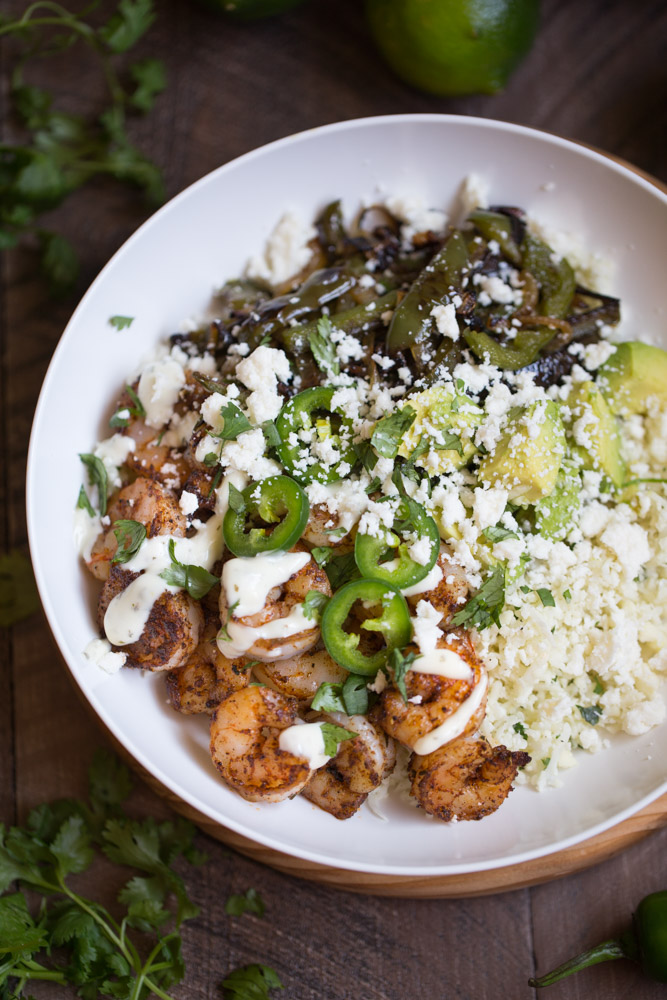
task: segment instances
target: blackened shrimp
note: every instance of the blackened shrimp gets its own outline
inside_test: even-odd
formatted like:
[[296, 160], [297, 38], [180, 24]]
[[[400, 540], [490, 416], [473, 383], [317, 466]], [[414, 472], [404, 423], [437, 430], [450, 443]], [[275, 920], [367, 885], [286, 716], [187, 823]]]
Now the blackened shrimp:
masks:
[[227, 784], [248, 801], [278, 802], [295, 795], [303, 789], [312, 774], [308, 761], [280, 748], [279, 743], [280, 732], [298, 722], [297, 702], [265, 687], [251, 686], [232, 694], [217, 706], [211, 721], [210, 738], [210, 751], [214, 764]]
[[316, 648], [287, 659], [255, 664], [253, 671], [257, 679], [283, 694], [296, 698], [302, 703], [310, 703], [321, 683], [342, 683], [347, 678], [348, 672], [337, 664], [325, 649]]
[[378, 787], [394, 768], [396, 761], [395, 743], [380, 728], [361, 715], [348, 716], [341, 713], [328, 713], [324, 719], [358, 734], [356, 738], [340, 744], [336, 756], [322, 768], [314, 772], [302, 793], [304, 797], [339, 819], [347, 819], [358, 810], [372, 790]]
[[[283, 582], [269, 590], [261, 610], [251, 614], [238, 614], [232, 602], [231, 608], [226, 582], [231, 574], [231, 568], [227, 563], [223, 568], [223, 581], [220, 598], [220, 614], [222, 629], [218, 642], [221, 652], [230, 658], [240, 655], [266, 662], [292, 658], [314, 647], [320, 638], [320, 629], [316, 620], [305, 617], [303, 607], [309, 592], [315, 591], [331, 597], [331, 588], [326, 573], [317, 565], [300, 542], [291, 552], [309, 556], [304, 563]], [[242, 560], [232, 560], [238, 565]]]
[[[480, 694], [479, 703], [450, 738], [473, 733], [478, 729], [484, 716], [486, 701], [486, 672], [467, 634], [461, 631], [444, 634], [437, 644], [438, 649], [448, 650], [460, 657], [470, 668], [469, 675], [464, 678], [455, 678], [433, 673], [424, 673], [409, 669], [404, 677], [407, 700], [393, 683], [381, 693], [380, 700], [372, 710], [371, 717], [391, 736], [410, 749], [418, 747], [421, 741], [452, 718], [477, 689]], [[410, 646], [408, 651], [418, 654], [419, 650]]]
[[408, 767], [411, 784], [411, 793], [426, 812], [444, 821], [459, 820], [479, 820], [498, 809], [507, 798], [518, 770], [532, 759], [523, 751], [509, 751], [504, 745], [493, 747], [484, 740], [457, 739], [424, 756], [412, 754]]
[[409, 606], [413, 612], [421, 599], [430, 603], [442, 616], [441, 625], [446, 626], [457, 611], [461, 610], [467, 599], [469, 589], [469, 585], [466, 574], [462, 567], [450, 561], [446, 548], [442, 546], [436, 565], [441, 572], [438, 576], [437, 582], [423, 590], [419, 590], [420, 586], [428, 585], [429, 576], [421, 583], [409, 589], [405, 596]]

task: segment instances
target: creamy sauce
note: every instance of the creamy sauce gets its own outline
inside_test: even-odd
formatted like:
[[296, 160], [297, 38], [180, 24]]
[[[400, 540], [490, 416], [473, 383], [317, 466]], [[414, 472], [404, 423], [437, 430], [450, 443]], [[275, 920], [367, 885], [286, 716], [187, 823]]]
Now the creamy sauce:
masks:
[[281, 731], [279, 738], [279, 749], [288, 752], [298, 758], [306, 759], [311, 769], [317, 769], [325, 765], [331, 759], [324, 752], [324, 740], [322, 732], [321, 723], [304, 723], [289, 727]]
[[141, 636], [148, 620], [154, 603], [167, 589], [174, 593], [179, 588], [169, 587], [163, 579], [154, 573], [144, 573], [131, 582], [122, 592], [114, 597], [107, 608], [104, 619], [104, 630], [108, 639], [113, 645], [122, 646], [136, 642]]
[[454, 713], [443, 723], [424, 736], [417, 740], [413, 747], [415, 753], [422, 756], [431, 753], [462, 734], [471, 719], [482, 703], [488, 684], [488, 676], [484, 673], [470, 695]]
[[415, 672], [441, 676], [451, 679], [470, 680], [473, 672], [469, 664], [460, 656], [452, 650], [444, 648], [437, 648], [426, 654], [416, 659], [409, 669]]
[[[256, 627], [244, 626], [232, 620], [227, 622], [227, 631], [229, 635], [229, 640], [218, 638], [217, 643], [219, 648], [223, 655], [230, 659], [243, 655], [259, 640], [265, 640], [286, 639], [301, 632], [310, 631], [316, 627], [313, 620], [306, 618], [303, 612], [303, 604], [298, 604], [292, 610], [289, 615]], [[269, 659], [273, 660], [285, 655], [283, 650], [274, 648], [270, 653]], [[295, 651], [290, 647], [286, 655], [292, 656]], [[261, 652], [258, 658], [262, 659]]]
[[443, 577], [443, 571], [437, 561], [425, 578], [410, 587], [402, 589], [401, 592], [405, 597], [415, 596], [433, 589], [439, 584]]
[[93, 546], [103, 529], [99, 514], [92, 517], [84, 508], [76, 508], [74, 512], [74, 540], [77, 551], [82, 558], [87, 562], [90, 560]]
[[222, 574], [222, 582], [228, 607], [233, 609], [233, 617], [240, 618], [258, 613], [264, 608], [270, 591], [286, 582], [307, 565], [311, 558], [308, 552], [279, 552], [249, 557], [240, 557], [232, 559], [225, 563]]

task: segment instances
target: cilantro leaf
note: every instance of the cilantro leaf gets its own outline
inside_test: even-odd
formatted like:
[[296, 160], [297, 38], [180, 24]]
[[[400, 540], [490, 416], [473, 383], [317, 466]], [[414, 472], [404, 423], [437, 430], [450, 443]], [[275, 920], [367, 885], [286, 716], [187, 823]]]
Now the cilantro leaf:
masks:
[[120, 0], [117, 10], [106, 25], [99, 30], [98, 34], [112, 52], [117, 53], [123, 53], [135, 45], [152, 24], [156, 16], [152, 0]]
[[104, 749], [100, 749], [95, 752], [88, 772], [89, 790], [91, 801], [95, 810], [110, 815], [115, 815], [119, 806], [130, 794], [132, 787], [132, 781], [129, 770], [115, 755]]
[[311, 703], [311, 707], [314, 711], [329, 712], [345, 712], [345, 705], [342, 698], [342, 683], [323, 682], [319, 686]]
[[555, 607], [555, 601], [554, 597], [552, 593], [549, 589], [545, 588], [538, 588], [536, 591], [540, 599], [543, 606], [548, 607]]
[[603, 713], [602, 707], [598, 704], [594, 706], [586, 706], [586, 707], [578, 705], [577, 707], [585, 721], [591, 725], [596, 725], [599, 721]]
[[452, 619], [453, 625], [465, 625], [470, 628], [474, 627], [481, 631], [494, 623], [499, 627], [500, 623], [499, 617], [505, 602], [506, 570], [504, 564], [499, 564], [493, 568], [478, 592]]
[[219, 578], [210, 573], [203, 567], [190, 564], [186, 565], [179, 562], [175, 554], [175, 541], [171, 538], [168, 545], [169, 554], [173, 565], [159, 574], [168, 584], [185, 589], [196, 600], [201, 599], [219, 582]]
[[572, 599], [572, 595], [569, 589], [568, 589], [563, 592], [563, 598], [569, 603]]
[[398, 649], [393, 649], [390, 654], [388, 662], [388, 666], [391, 673], [394, 684], [407, 704], [407, 692], [405, 684], [405, 677], [408, 671], [412, 668], [412, 664], [419, 658], [417, 654], [411, 652], [405, 655]]
[[150, 111], [153, 106], [156, 96], [166, 88], [167, 80], [164, 64], [160, 59], [148, 58], [135, 63], [130, 69], [130, 75], [137, 86], [129, 100], [132, 107], [143, 113]]
[[324, 742], [324, 752], [327, 756], [332, 757], [336, 755], [340, 743], [356, 738], [358, 734], [331, 723], [326, 722], [321, 724], [322, 735]]
[[245, 913], [249, 913], [261, 917], [264, 915], [266, 907], [260, 894], [254, 888], [250, 888], [244, 894], [233, 894], [228, 897], [225, 904], [225, 914], [232, 916], [239, 916]]
[[408, 404], [402, 408], [378, 421], [372, 434], [371, 441], [373, 448], [383, 457], [392, 459], [396, 457], [403, 437], [416, 418], [416, 411]]
[[71, 873], [80, 873], [90, 866], [95, 853], [90, 844], [90, 836], [88, 831], [85, 827], [83, 819], [79, 816], [71, 816], [61, 827], [50, 846], [50, 850], [57, 859], [59, 872], [63, 877]]
[[245, 500], [241, 491], [240, 491], [231, 483], [228, 484], [228, 506], [233, 512], [240, 516], [244, 514], [246, 510]]
[[270, 420], [267, 420], [262, 423], [262, 429], [268, 448], [276, 448], [280, 446], [281, 442], [281, 437], [274, 422]]
[[603, 695], [606, 689], [598, 673], [594, 671], [589, 671], [588, 674], [589, 677], [594, 684], [594, 694], [599, 695]]
[[499, 525], [484, 528], [482, 534], [486, 539], [493, 543], [499, 542], [509, 538], [518, 538], [516, 532], [506, 529]]
[[380, 490], [382, 485], [381, 481], [379, 477], [375, 476], [368, 485], [365, 489], [365, 494], [370, 495]]
[[360, 576], [354, 556], [354, 551], [343, 555], [331, 557], [326, 563], [325, 568], [331, 586], [334, 591], [348, 582]]
[[121, 519], [114, 522], [113, 531], [119, 545], [111, 563], [126, 563], [135, 555], [146, 538], [147, 532], [145, 526], [139, 522], [132, 520]]
[[231, 971], [222, 983], [224, 1000], [269, 1000], [269, 990], [284, 989], [283, 985], [275, 971], [270, 967], [259, 964], [250, 964]]
[[323, 373], [338, 375], [340, 371], [340, 367], [332, 337], [332, 325], [328, 317], [322, 317], [317, 323], [316, 328], [309, 333], [309, 342], [311, 351], [318, 366]]
[[313, 548], [310, 554], [320, 568], [324, 567], [327, 563], [334, 555], [334, 549], [327, 546], [319, 546]]
[[524, 725], [520, 722], [516, 722], [513, 726], [514, 731], [525, 739], [527, 739], [527, 733]]
[[31, 563], [29, 559], [16, 549], [0, 555], [0, 627], [8, 627], [32, 615], [39, 607], [39, 598], [36, 587]]
[[242, 433], [250, 429], [252, 425], [248, 419], [242, 412], [238, 406], [231, 401], [221, 407], [220, 412], [224, 422], [222, 430], [214, 435], [223, 440], [235, 440]]
[[304, 616], [308, 619], [319, 623], [323, 612], [330, 598], [325, 594], [319, 591], [314, 590], [310, 590], [307, 594], [302, 606]]
[[444, 428], [440, 431], [443, 441], [440, 443], [431, 442], [432, 446], [436, 450], [440, 451], [445, 450], [453, 450], [463, 457], [463, 445], [460, 437], [450, 430]]
[[135, 876], [127, 882], [118, 895], [118, 901], [128, 909], [128, 923], [140, 931], [148, 932], [152, 929], [158, 929], [169, 920], [171, 913], [163, 906], [168, 890], [168, 886], [163, 878], [156, 876], [147, 877]]
[[108, 494], [108, 477], [106, 468], [100, 458], [90, 453], [80, 453], [79, 457], [84, 464], [88, 469], [90, 484], [98, 486], [98, 496], [100, 512], [102, 516], [106, 515]]
[[369, 700], [369, 694], [367, 686], [367, 679], [361, 676], [350, 674], [342, 685], [342, 696], [345, 713], [348, 715], [365, 714], [368, 708]]
[[119, 331], [130, 327], [134, 321], [134, 317], [130, 317], [121, 315], [114, 315], [109, 318], [108, 323]]

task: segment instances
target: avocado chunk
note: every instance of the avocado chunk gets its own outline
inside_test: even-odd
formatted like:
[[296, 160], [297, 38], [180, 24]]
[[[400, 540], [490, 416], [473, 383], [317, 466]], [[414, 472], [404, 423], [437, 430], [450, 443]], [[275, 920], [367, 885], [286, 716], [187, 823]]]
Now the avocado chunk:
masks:
[[431, 475], [446, 473], [466, 465], [477, 450], [474, 441], [475, 431], [484, 419], [484, 411], [463, 392], [448, 386], [434, 386], [409, 398], [408, 402], [417, 414], [414, 421], [404, 435], [397, 453], [403, 458], [410, 459], [418, 448], [415, 464], [421, 466]]
[[616, 351], [600, 368], [597, 373], [597, 381], [609, 403], [613, 412], [621, 414], [641, 414], [646, 413], [652, 400], [656, 400], [662, 403], [667, 403], [667, 351], [641, 342], [626, 342], [619, 345]]
[[573, 526], [574, 519], [580, 507], [581, 477], [577, 463], [570, 458], [565, 458], [561, 465], [553, 492], [535, 505], [535, 527], [539, 534], [554, 541], [561, 541], [566, 538]]
[[616, 487], [621, 487], [625, 479], [625, 465], [621, 456], [619, 435], [617, 421], [598, 386], [593, 381], [585, 381], [576, 385], [567, 400], [572, 416], [572, 424], [573, 452], [579, 456], [583, 467], [601, 472], [608, 476]]
[[480, 481], [508, 489], [511, 502], [522, 506], [536, 503], [551, 494], [555, 487], [562, 459], [565, 453], [565, 431], [560, 417], [558, 405], [552, 401], [538, 401], [525, 408], [516, 408], [510, 411], [508, 427], [493, 452], [483, 458], [478, 471]]

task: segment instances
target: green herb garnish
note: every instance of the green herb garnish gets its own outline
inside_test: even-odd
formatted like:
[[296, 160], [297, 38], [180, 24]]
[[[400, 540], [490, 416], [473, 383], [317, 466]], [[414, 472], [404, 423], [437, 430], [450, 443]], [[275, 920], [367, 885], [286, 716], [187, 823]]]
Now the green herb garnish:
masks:
[[555, 607], [555, 601], [554, 597], [552, 593], [549, 589], [545, 588], [538, 588], [536, 591], [540, 599], [543, 606], [548, 607]]
[[505, 603], [506, 570], [504, 563], [493, 568], [478, 592], [452, 619], [453, 625], [465, 625], [470, 628], [474, 627], [481, 631], [494, 623], [500, 628], [500, 615]]
[[416, 411], [408, 404], [396, 411], [396, 412], [378, 421], [371, 437], [371, 443], [374, 449], [383, 457], [392, 459], [396, 457], [403, 437], [416, 418]]
[[223, 419], [223, 429], [214, 436], [223, 440], [235, 440], [242, 433], [252, 428], [252, 426], [250, 422], [237, 405], [232, 402], [229, 402], [221, 407], [220, 412]]
[[106, 515], [108, 494], [108, 477], [106, 468], [100, 458], [90, 453], [80, 453], [79, 456], [81, 460], [88, 469], [90, 484], [98, 486], [98, 493], [100, 516]]
[[269, 991], [284, 988], [277, 974], [272, 968], [259, 964], [250, 964], [230, 972], [222, 983], [224, 1000], [269, 1000]]
[[118, 544], [117, 550], [112, 560], [113, 563], [126, 563], [136, 554], [146, 537], [147, 533], [145, 526], [138, 521], [121, 519], [115, 522], [113, 528]]
[[585, 721], [591, 725], [596, 725], [599, 721], [603, 713], [602, 707], [598, 704], [594, 706], [582, 706], [578, 705], [577, 707]]
[[407, 673], [411, 668], [416, 659], [419, 658], [417, 654], [411, 652], [405, 655], [398, 649], [393, 649], [389, 657], [388, 666], [391, 673], [394, 684], [407, 704], [407, 692], [405, 684], [405, 678]]
[[340, 743], [356, 738], [357, 734], [335, 724], [326, 722], [321, 724], [322, 735], [324, 742], [324, 752], [327, 756], [332, 757], [336, 755]]
[[134, 317], [131, 317], [119, 315], [115, 315], [110, 317], [108, 321], [110, 325], [114, 327], [119, 331], [130, 327], [134, 320]]
[[514, 731], [525, 739], [527, 739], [527, 733], [524, 725], [520, 722], [516, 722], [513, 726]]
[[309, 342], [312, 354], [320, 370], [327, 374], [340, 374], [340, 367], [332, 337], [332, 325], [328, 317], [322, 317], [318, 322], [315, 329], [309, 335]]
[[330, 598], [325, 594], [319, 591], [311, 590], [307, 594], [302, 606], [304, 617], [319, 623], [323, 612]]
[[250, 888], [244, 894], [233, 894], [228, 897], [225, 904], [225, 914], [232, 916], [239, 916], [248, 913], [261, 917], [265, 914], [265, 904], [260, 894], [254, 888]]
[[195, 600], [202, 599], [220, 579], [213, 575], [203, 567], [190, 564], [186, 565], [179, 562], [176, 557], [174, 540], [170, 539], [168, 545], [169, 555], [173, 565], [159, 574], [168, 584], [185, 589]]

